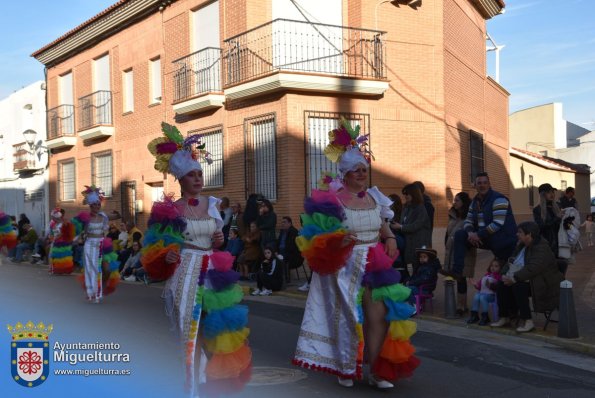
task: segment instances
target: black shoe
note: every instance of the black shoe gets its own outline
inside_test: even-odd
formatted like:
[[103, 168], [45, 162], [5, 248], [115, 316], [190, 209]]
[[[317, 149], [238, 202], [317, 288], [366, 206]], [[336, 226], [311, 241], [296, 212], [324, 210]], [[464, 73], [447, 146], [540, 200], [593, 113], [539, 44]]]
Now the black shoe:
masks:
[[480, 326], [485, 326], [489, 324], [490, 323], [488, 315], [488, 313], [484, 312], [481, 315], [481, 319], [478, 324]]
[[478, 322], [479, 320], [478, 312], [476, 311], [471, 311], [471, 315], [469, 319], [465, 322], [468, 324], [473, 324]]

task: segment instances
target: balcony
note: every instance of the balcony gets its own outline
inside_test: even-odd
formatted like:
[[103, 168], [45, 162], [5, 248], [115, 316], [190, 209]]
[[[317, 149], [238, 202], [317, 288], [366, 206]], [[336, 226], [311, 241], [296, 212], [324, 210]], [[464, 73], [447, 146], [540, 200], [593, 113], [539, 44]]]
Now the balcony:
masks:
[[112, 115], [112, 100], [111, 91], [97, 91], [86, 96], [79, 98], [79, 119], [78, 134], [84, 140], [89, 140], [99, 138], [106, 138], [112, 136], [115, 130], [113, 126]]
[[13, 170], [16, 172], [22, 172], [33, 171], [38, 169], [36, 160], [34, 155], [28, 148], [28, 144], [25, 142], [13, 145], [14, 151], [14, 159]]
[[177, 60], [173, 61], [176, 70], [173, 76], [174, 96], [173, 110], [179, 115], [195, 113], [210, 109], [222, 107], [224, 100], [221, 84], [221, 49], [211, 47], [199, 51]]
[[316, 92], [328, 92], [375, 96], [383, 94], [388, 88], [385, 64], [385, 45], [382, 39], [384, 32], [379, 31], [282, 19], [278, 19], [228, 39], [224, 41], [223, 57], [224, 65], [224, 93], [226, 98], [235, 99], [245, 98], [281, 90], [294, 90]]
[[74, 105], [61, 105], [47, 111], [48, 129], [48, 138], [45, 145], [50, 149], [69, 147], [76, 145], [77, 140], [74, 127]]

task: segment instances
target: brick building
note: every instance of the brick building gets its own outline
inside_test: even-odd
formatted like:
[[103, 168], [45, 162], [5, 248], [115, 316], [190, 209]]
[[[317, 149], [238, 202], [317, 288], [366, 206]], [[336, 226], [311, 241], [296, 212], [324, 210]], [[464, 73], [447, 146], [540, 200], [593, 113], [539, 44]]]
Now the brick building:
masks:
[[486, 74], [486, 20], [496, 16], [505, 5], [501, 0], [427, 0], [421, 1], [333, 0], [180, 0], [174, 1], [122, 0], [32, 54], [47, 67], [48, 145], [52, 150], [50, 165], [50, 202], [74, 210], [82, 207], [81, 187], [94, 183], [108, 190], [107, 209], [118, 209], [144, 226], [152, 201], [164, 191], [180, 193], [176, 181], [155, 171], [146, 144], [160, 134], [160, 121], [177, 124], [182, 132], [201, 132], [216, 162], [205, 168], [207, 193], [243, 202], [248, 193], [259, 192], [272, 199], [278, 215], [298, 215], [305, 195], [315, 186], [320, 172], [332, 168], [321, 154], [330, 131], [342, 116], [368, 134], [375, 157], [370, 180], [386, 193], [399, 192], [406, 183], [422, 179], [437, 208], [436, 225], [444, 225], [451, 199], [456, 191], [471, 190], [471, 174], [482, 169], [489, 170], [496, 189], [508, 193], [508, 93]]

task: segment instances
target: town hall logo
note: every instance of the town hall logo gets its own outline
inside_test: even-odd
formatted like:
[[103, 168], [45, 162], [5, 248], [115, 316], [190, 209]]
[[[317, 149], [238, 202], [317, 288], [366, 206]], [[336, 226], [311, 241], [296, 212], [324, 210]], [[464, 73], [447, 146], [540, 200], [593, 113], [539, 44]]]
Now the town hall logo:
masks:
[[8, 325], [7, 327], [12, 336], [11, 343], [11, 368], [12, 378], [19, 384], [26, 387], [36, 387], [45, 381], [49, 374], [49, 335], [53, 329], [53, 325], [46, 326], [42, 321], [36, 325], [30, 321], [24, 325], [19, 322], [14, 326]]

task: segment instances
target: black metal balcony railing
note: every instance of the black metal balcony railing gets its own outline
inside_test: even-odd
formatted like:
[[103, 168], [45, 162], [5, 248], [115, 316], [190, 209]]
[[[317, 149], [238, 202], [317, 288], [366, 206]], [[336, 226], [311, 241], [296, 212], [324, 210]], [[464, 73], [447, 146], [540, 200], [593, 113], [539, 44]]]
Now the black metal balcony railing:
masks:
[[64, 136], [70, 136], [74, 135], [74, 105], [61, 105], [47, 111], [48, 123], [48, 139], [53, 139]]
[[178, 102], [209, 92], [217, 92], [221, 91], [221, 48], [208, 47], [172, 62], [176, 65], [176, 71], [173, 76], [174, 80], [174, 102]]
[[16, 144], [13, 146], [14, 150], [14, 159], [13, 170], [17, 171], [20, 170], [31, 170], [35, 168], [36, 164], [34, 156], [28, 148], [28, 144], [24, 142], [22, 143]]
[[85, 130], [98, 125], [112, 125], [112, 104], [111, 91], [98, 91], [83, 97], [79, 98], [79, 131]]
[[224, 41], [223, 55], [226, 87], [281, 70], [339, 75], [348, 77], [382, 79], [386, 78], [384, 43], [382, 39], [384, 32], [372, 30], [283, 19], [277, 19]]

